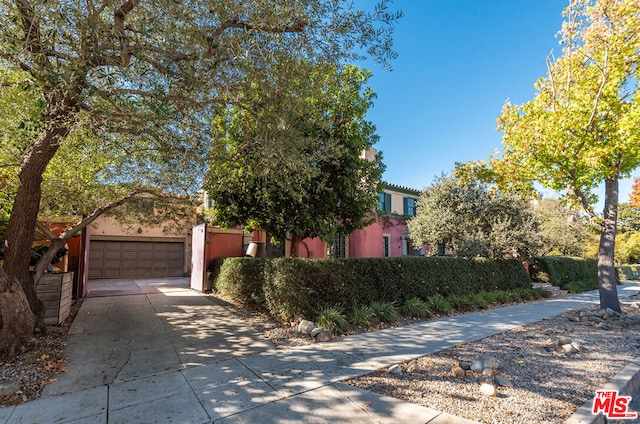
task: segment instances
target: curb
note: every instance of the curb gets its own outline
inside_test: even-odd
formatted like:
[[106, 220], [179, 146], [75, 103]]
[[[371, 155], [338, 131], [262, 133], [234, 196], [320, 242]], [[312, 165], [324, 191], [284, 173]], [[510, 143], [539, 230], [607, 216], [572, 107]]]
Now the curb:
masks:
[[[640, 356], [631, 362], [603, 387], [603, 390], [617, 390], [621, 396], [632, 396], [640, 392]], [[606, 424], [607, 420], [601, 412], [597, 415], [592, 414], [593, 400], [587, 402], [574, 413], [569, 419], [565, 421], [565, 424]]]

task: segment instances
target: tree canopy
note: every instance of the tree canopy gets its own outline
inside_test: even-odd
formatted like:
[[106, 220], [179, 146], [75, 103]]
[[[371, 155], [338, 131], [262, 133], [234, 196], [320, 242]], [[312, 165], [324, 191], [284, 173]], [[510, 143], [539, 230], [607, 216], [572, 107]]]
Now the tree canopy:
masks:
[[541, 240], [541, 245], [540, 249], [535, 255], [542, 256], [550, 254], [556, 254], [572, 256], [581, 256], [584, 254], [585, 244], [589, 231], [588, 225], [576, 210], [572, 210], [565, 207], [556, 199], [541, 199], [535, 202], [534, 211], [538, 226], [539, 233]]
[[[340, 0], [255, 0], [243, 2], [228, 0], [204, 3], [148, 2], [137, 0], [107, 0], [100, 2], [6, 0], [0, 3], [0, 65], [2, 106], [13, 111], [6, 117], [14, 129], [2, 136], [3, 148], [11, 151], [2, 188], [4, 210], [10, 210], [6, 239], [8, 244], [3, 269], [0, 273], [0, 323], [18, 323], [20, 296], [11, 278], [18, 278], [34, 312], [39, 306], [29, 269], [29, 254], [46, 187], [65, 190], [53, 177], [91, 184], [92, 189], [80, 192], [70, 205], [46, 201], [51, 210], [76, 210], [87, 196], [101, 203], [89, 216], [94, 217], [150, 189], [176, 195], [196, 189], [192, 177], [201, 172], [210, 141], [213, 112], [241, 102], [245, 81], [259, 75], [268, 76], [280, 58], [302, 57], [312, 62], [345, 63], [363, 54], [387, 65], [394, 56], [391, 34], [399, 13], [390, 13], [384, 0], [372, 10], [360, 10]], [[3, 325], [0, 331], [0, 353], [14, 351], [21, 342], [12, 337], [16, 326]], [[53, 241], [54, 248], [89, 222], [84, 220]], [[81, 176], [68, 167], [85, 158]], [[80, 190], [87, 186], [79, 184], [70, 187]], [[176, 176], [174, 170], [183, 170], [182, 176]]]
[[511, 258], [524, 258], [536, 253], [539, 247], [538, 226], [530, 201], [515, 193], [499, 191], [478, 180], [470, 181], [463, 181], [451, 176], [443, 175], [435, 180], [421, 195], [417, 203], [417, 215], [408, 221], [409, 233], [413, 245], [434, 245], [442, 243], [457, 256], [468, 257]]
[[[241, 106], [228, 108], [216, 117], [210, 167], [204, 186], [214, 203], [214, 222], [228, 226], [241, 225], [248, 229], [260, 228], [279, 239], [292, 239], [292, 257], [297, 254], [297, 243], [307, 237], [319, 237], [326, 240], [337, 233], [347, 234], [368, 224], [375, 209], [383, 169], [379, 154], [373, 162], [362, 156], [377, 140], [374, 126], [364, 117], [375, 95], [365, 85], [370, 73], [354, 66], [340, 68], [330, 64], [316, 64], [300, 61], [295, 67], [295, 82], [283, 84], [281, 79], [290, 79], [290, 64], [284, 64], [281, 72], [274, 73], [271, 80], [253, 80], [249, 85], [255, 88]], [[287, 87], [287, 93], [276, 88], [283, 85]]]
[[[640, 164], [640, 109], [637, 72], [640, 55], [640, 5], [637, 0], [573, 0], [563, 13], [565, 21], [559, 34], [563, 47], [561, 57], [549, 56], [547, 60], [548, 73], [535, 84], [536, 93], [532, 100], [521, 105], [506, 103], [498, 120], [498, 129], [503, 132], [503, 149], [500, 156], [488, 162], [499, 185], [532, 190], [534, 181], [557, 191], [571, 204], [580, 206], [592, 217], [602, 222], [598, 262], [601, 307], [620, 310], [615, 284], [614, 253], [616, 230], [619, 179], [630, 175]], [[593, 209], [598, 197], [595, 191], [603, 182], [605, 186], [604, 211], [602, 217]]]

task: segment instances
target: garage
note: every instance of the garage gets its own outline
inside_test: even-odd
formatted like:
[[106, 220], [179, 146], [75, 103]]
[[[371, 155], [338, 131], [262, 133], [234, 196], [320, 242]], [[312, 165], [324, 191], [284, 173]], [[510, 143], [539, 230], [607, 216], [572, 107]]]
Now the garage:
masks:
[[96, 240], [92, 239], [89, 246], [89, 278], [120, 278], [143, 277], [174, 277], [183, 275], [184, 267], [184, 241], [172, 239], [166, 240], [105, 240]]

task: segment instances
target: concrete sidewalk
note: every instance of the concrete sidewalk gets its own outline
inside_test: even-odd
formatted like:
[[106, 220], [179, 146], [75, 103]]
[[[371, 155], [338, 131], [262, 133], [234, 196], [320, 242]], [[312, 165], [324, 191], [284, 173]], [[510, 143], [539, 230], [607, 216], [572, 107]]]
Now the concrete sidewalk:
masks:
[[[482, 338], [574, 309], [598, 303], [598, 291], [420, 323], [409, 327], [400, 327], [343, 338], [329, 343], [279, 350], [222, 308], [188, 288], [188, 278], [163, 279], [91, 281], [89, 294], [71, 328], [67, 350], [69, 371], [47, 388], [40, 399], [13, 407], [0, 409], [0, 423], [251, 423], [356, 423], [472, 423], [467, 420], [349, 386], [339, 382], [392, 364], [435, 352], [462, 343]], [[638, 284], [626, 284], [618, 288], [621, 299], [640, 290]]]

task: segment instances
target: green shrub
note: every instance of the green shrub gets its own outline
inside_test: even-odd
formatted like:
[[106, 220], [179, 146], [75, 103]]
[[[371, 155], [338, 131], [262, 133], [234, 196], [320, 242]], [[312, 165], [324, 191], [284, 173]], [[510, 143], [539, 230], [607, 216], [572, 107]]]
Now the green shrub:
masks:
[[392, 302], [372, 302], [370, 307], [376, 320], [380, 322], [390, 323], [391, 324], [399, 322], [399, 315]]
[[510, 296], [510, 292], [508, 291], [496, 291], [495, 294], [496, 298], [496, 302], [503, 304], [511, 302], [512, 300]]
[[499, 291], [483, 291], [477, 294], [489, 305], [497, 303], [501, 303], [498, 300], [499, 295]]
[[301, 316], [308, 317], [316, 315], [316, 304], [344, 304], [348, 301], [363, 304], [385, 301], [401, 304], [414, 297], [425, 299], [434, 295], [448, 296], [454, 294], [474, 293], [481, 291], [507, 290], [530, 286], [530, 278], [522, 264], [516, 260], [493, 260], [479, 259], [475, 260], [447, 257], [402, 257], [390, 258], [318, 259], [314, 260], [285, 258], [272, 259], [265, 268], [265, 280], [264, 293], [267, 307], [275, 317], [285, 320]]
[[346, 319], [342, 312], [342, 308], [338, 306], [331, 307], [325, 307], [321, 309], [318, 315], [316, 324], [320, 327], [329, 330], [335, 335], [340, 335], [344, 334], [348, 331], [349, 327]]
[[470, 312], [475, 310], [473, 302], [470, 296], [464, 295], [453, 294], [449, 296], [448, 295], [447, 300], [452, 307], [454, 309], [458, 311], [465, 312]]
[[475, 310], [476, 309], [487, 309], [489, 305], [489, 303], [483, 295], [483, 293], [487, 293], [486, 292], [482, 292], [480, 293], [476, 293], [469, 295], [472, 304]]
[[579, 293], [598, 289], [598, 281], [574, 281], [570, 283], [566, 286], [566, 290], [572, 293]]
[[451, 313], [453, 309], [452, 305], [449, 302], [445, 297], [439, 294], [428, 297], [428, 304], [433, 311], [447, 315]]
[[221, 264], [213, 285], [215, 291], [226, 294], [236, 301], [253, 306], [264, 307], [264, 268], [270, 259], [248, 258], [226, 258]]
[[368, 306], [354, 304], [352, 308], [350, 319], [351, 323], [365, 329], [377, 324], [376, 318], [371, 308]]
[[593, 259], [562, 256], [546, 256], [534, 258], [530, 264], [529, 269], [533, 280], [547, 282], [565, 289], [570, 282], [577, 281], [588, 281], [593, 280], [597, 281], [598, 275], [597, 260]]
[[426, 302], [416, 297], [406, 300], [400, 311], [404, 316], [416, 318], [426, 318], [434, 316]]
[[616, 267], [617, 272], [620, 280], [640, 280], [640, 265], [624, 265]]

